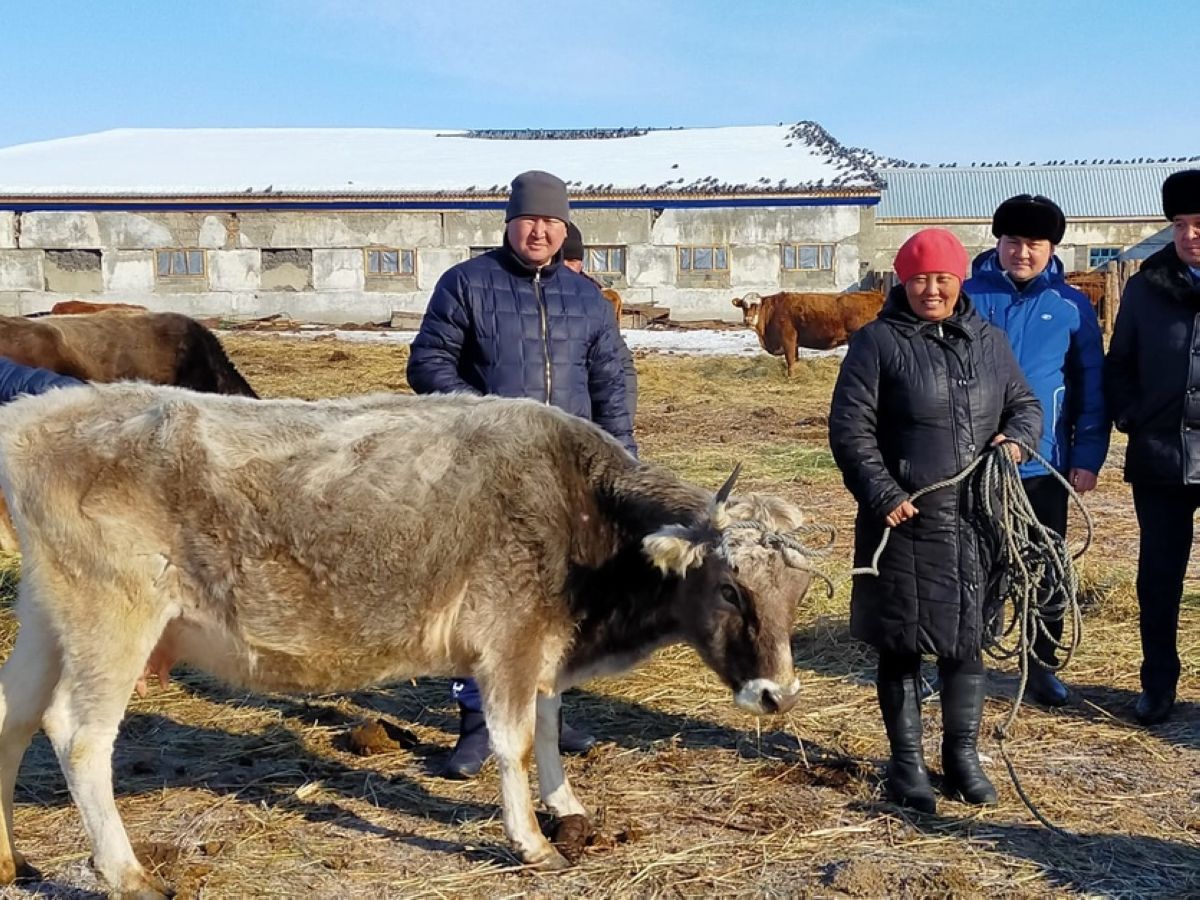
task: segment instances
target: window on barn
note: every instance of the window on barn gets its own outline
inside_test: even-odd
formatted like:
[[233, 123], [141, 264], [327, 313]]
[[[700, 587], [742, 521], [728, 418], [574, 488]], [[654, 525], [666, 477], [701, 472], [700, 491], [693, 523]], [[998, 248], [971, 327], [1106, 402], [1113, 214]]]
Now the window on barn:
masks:
[[172, 278], [203, 278], [206, 273], [205, 251], [197, 249], [172, 249], [156, 251], [156, 276], [161, 279]]
[[587, 273], [594, 275], [604, 275], [619, 276], [625, 274], [625, 246], [590, 246], [585, 248], [584, 259], [584, 268]]
[[1105, 266], [1108, 262], [1118, 260], [1121, 251], [1121, 247], [1107, 246], [1100, 246], [1098, 247], [1090, 247], [1088, 253], [1088, 268], [1093, 269]]
[[394, 248], [376, 248], [366, 250], [366, 272], [369, 277], [408, 276], [415, 274], [415, 250]]
[[679, 246], [678, 251], [678, 263], [680, 272], [699, 272], [728, 271], [727, 250], [724, 246]]
[[781, 245], [781, 268], [786, 271], [805, 271], [832, 270], [834, 258], [834, 244], [793, 244], [789, 243]]

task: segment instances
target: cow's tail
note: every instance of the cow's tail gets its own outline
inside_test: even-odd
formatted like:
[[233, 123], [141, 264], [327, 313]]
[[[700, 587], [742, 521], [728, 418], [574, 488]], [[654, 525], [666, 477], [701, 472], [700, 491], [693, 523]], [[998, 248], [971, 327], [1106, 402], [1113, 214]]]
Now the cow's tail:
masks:
[[194, 319], [176, 370], [176, 385], [201, 392], [237, 395], [258, 398], [257, 394], [233, 364], [216, 335]]

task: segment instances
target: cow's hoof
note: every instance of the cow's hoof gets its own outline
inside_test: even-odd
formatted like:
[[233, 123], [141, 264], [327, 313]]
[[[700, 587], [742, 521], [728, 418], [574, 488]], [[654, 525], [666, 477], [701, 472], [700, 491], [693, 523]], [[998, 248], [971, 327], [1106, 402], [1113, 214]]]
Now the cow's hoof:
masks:
[[568, 815], [559, 819], [553, 837], [553, 846], [572, 864], [577, 863], [582, 856], [593, 832], [591, 824], [587, 817], [582, 815]]
[[14, 851], [11, 860], [0, 864], [0, 885], [28, 883], [42, 881], [42, 875], [40, 871], [28, 863], [22, 854]]
[[175, 894], [162, 879], [144, 872], [140, 878], [135, 881], [131, 879], [119, 889], [113, 892], [111, 896], [124, 900], [170, 900]]
[[527, 862], [531, 867], [543, 872], [560, 871], [571, 867], [571, 862], [557, 850], [551, 848], [548, 853], [536, 859], [529, 859]]

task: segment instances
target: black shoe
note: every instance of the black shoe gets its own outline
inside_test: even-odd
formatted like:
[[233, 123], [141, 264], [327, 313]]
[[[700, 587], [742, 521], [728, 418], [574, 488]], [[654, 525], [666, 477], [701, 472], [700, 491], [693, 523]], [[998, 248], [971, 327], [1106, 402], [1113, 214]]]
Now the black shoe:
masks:
[[1027, 683], [1028, 696], [1035, 702], [1045, 707], [1060, 707], [1066, 705], [1069, 699], [1069, 692], [1067, 688], [1056, 676], [1052, 671], [1031, 660]]
[[1175, 697], [1174, 691], [1166, 692], [1144, 690], [1138, 697], [1135, 708], [1135, 716], [1139, 723], [1147, 726], [1159, 724], [1167, 720], [1172, 713]]
[[460, 705], [460, 734], [455, 746], [440, 773], [442, 777], [457, 780], [469, 780], [477, 775], [491, 754], [488, 731], [483, 713], [466, 709]]
[[559, 738], [559, 748], [562, 753], [585, 755], [596, 745], [597, 739], [592, 735], [572, 727], [564, 721], [560, 721]]
[[986, 689], [986, 674], [968, 674], [956, 673], [943, 679], [942, 698], [941, 704], [944, 729], [942, 745], [942, 759], [944, 778], [944, 789], [947, 795], [973, 805], [993, 805], [997, 803], [997, 792], [983, 770], [978, 755], [977, 744]]
[[936, 812], [936, 800], [924, 761], [921, 738], [921, 715], [916, 677], [909, 675], [897, 680], [879, 678], [877, 684], [878, 697], [891, 750], [891, 758], [887, 768], [886, 785], [889, 797], [900, 805], [925, 813]]

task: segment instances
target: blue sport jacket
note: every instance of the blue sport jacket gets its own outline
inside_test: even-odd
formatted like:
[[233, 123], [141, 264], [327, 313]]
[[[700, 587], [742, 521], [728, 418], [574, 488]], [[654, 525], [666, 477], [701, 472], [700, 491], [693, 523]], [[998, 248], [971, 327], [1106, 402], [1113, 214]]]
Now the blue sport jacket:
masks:
[[[1000, 266], [997, 249], [980, 254], [973, 262], [973, 274], [963, 287], [985, 318], [1006, 332], [1026, 379], [1043, 407], [1044, 423], [1039, 452], [1061, 473], [1075, 467], [1098, 473], [1108, 452], [1110, 430], [1103, 392], [1103, 346], [1096, 314], [1086, 296], [1066, 283], [1062, 263], [1055, 255], [1042, 273], [1019, 290]], [[1034, 459], [1021, 467], [1023, 478], [1047, 474], [1046, 468]]]

